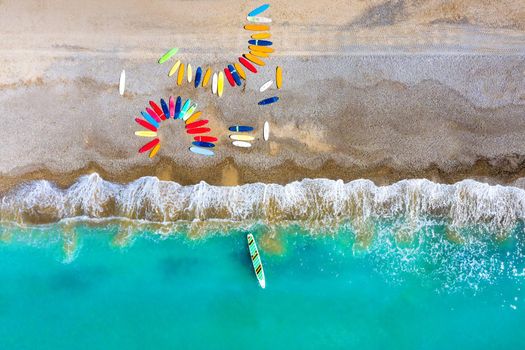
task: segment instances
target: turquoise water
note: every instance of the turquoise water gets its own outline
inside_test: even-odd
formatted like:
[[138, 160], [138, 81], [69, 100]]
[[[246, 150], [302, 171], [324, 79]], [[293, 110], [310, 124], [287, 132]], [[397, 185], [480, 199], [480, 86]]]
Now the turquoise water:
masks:
[[69, 257], [64, 255], [64, 230], [58, 224], [39, 228], [4, 228], [0, 245], [0, 349], [203, 349], [216, 348], [239, 349], [323, 349], [332, 348], [389, 349], [522, 349], [525, 344], [525, 297], [523, 290], [525, 259], [523, 255], [523, 225], [519, 224], [504, 239], [494, 239], [489, 233], [474, 229], [459, 231], [461, 242], [446, 238], [446, 224], [428, 223], [411, 232], [410, 238], [396, 236], [400, 226], [392, 221], [374, 224], [372, 236], [359, 236], [348, 226], [343, 225], [333, 234], [306, 231], [297, 225], [276, 228], [274, 236], [265, 235], [263, 225], [253, 228], [260, 247], [267, 280], [266, 291], [258, 286], [248, 256], [244, 230], [235, 229], [190, 239], [186, 232], [171, 232], [166, 237], [140, 228], [123, 246], [115, 244], [118, 227], [114, 224], [79, 224], [73, 229], [76, 249]]

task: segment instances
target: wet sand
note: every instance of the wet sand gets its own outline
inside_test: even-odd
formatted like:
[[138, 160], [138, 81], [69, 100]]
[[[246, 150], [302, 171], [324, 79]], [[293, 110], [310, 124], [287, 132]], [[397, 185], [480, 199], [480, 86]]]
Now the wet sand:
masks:
[[[96, 171], [108, 180], [126, 182], [148, 174], [190, 185], [203, 180], [212, 184], [232, 185], [253, 182], [288, 182], [308, 177], [350, 180], [364, 177], [385, 185], [401, 179], [425, 177], [438, 182], [454, 182], [466, 178], [505, 184], [523, 182], [525, 158], [525, 17], [519, 1], [504, 1], [492, 6], [479, 1], [446, 2], [442, 1], [333, 1], [328, 4], [307, 1], [300, 5], [282, 1], [271, 2], [272, 34], [277, 52], [259, 74], [249, 77], [245, 88], [227, 88], [220, 100], [207, 89], [194, 89], [190, 83], [178, 88], [173, 78], [166, 77], [170, 64], [159, 65], [155, 62], [169, 47], [180, 47], [179, 58], [196, 66], [224, 67], [245, 51], [249, 34], [242, 29], [245, 14], [259, 3], [229, 1], [151, 2], [114, 0], [80, 5], [67, 2], [0, 1], [0, 21], [7, 24], [0, 29], [4, 41], [0, 49], [0, 113], [4, 122], [0, 131], [0, 191], [29, 179], [51, 179], [66, 187], [80, 175]], [[136, 152], [146, 140], [132, 135], [139, 128], [133, 120], [149, 102], [171, 94], [193, 98], [219, 138], [216, 158], [202, 158], [187, 151], [192, 138], [185, 134], [180, 122], [161, 128], [162, 148], [155, 160]], [[249, 150], [236, 149], [228, 141], [228, 125], [247, 124], [256, 126], [254, 147]], [[276, 64], [284, 68], [284, 89], [259, 94], [258, 87], [272, 78]], [[278, 104], [260, 108], [256, 102], [275, 93], [282, 98]], [[127, 70], [126, 94], [122, 97], [118, 94], [118, 82], [121, 69]], [[269, 143], [262, 140], [262, 124], [268, 119], [272, 129]]]

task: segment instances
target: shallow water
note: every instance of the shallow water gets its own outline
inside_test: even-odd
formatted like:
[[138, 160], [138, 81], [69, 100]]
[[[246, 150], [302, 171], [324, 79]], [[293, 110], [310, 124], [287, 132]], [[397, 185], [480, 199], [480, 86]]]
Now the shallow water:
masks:
[[[307, 230], [300, 224], [266, 228], [263, 224], [208, 233], [200, 238], [189, 238], [189, 230], [153, 232], [145, 225], [134, 225], [127, 236], [122, 234], [123, 222], [58, 224], [25, 228], [4, 224], [0, 249], [0, 337], [3, 349], [70, 349], [217, 348], [240, 349], [286, 348], [435, 349], [452, 348], [475, 349], [495, 348], [518, 349], [524, 347], [525, 297], [522, 289], [525, 272], [523, 224], [518, 221], [505, 238], [497, 239], [490, 233], [476, 227], [451, 232], [446, 223], [434, 220], [420, 221], [415, 227], [400, 219], [371, 222], [366, 233], [355, 231], [351, 222], [340, 226], [335, 231]], [[267, 280], [267, 288], [263, 291], [257, 284], [248, 255], [245, 232], [254, 232], [259, 244]]]

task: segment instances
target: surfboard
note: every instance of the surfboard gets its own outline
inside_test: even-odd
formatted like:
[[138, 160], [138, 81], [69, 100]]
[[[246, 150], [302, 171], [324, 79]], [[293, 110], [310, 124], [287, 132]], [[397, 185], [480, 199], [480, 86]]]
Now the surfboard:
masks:
[[185, 68], [183, 63], [181, 63], [180, 68], [179, 66], [177, 81], [177, 85], [180, 86], [182, 85], [182, 83], [184, 76], [184, 70]]
[[[160, 123], [161, 122], [161, 118], [159, 117], [158, 113], [157, 113], [153, 110], [149, 108], [146, 108], [147, 113], [158, 122]], [[162, 112], [161, 114], [163, 114]]]
[[218, 89], [217, 82], [218, 84], [217, 79], [218, 81], [217, 77], [217, 73], [215, 73], [213, 74], [212, 83], [212, 90], [213, 94], [217, 94], [217, 87]]
[[238, 125], [234, 125], [236, 126], [230, 126], [228, 130], [234, 132], [249, 132], [254, 130], [254, 128], [250, 126]]
[[245, 135], [233, 134], [229, 136], [230, 138], [230, 139], [238, 141], [252, 141], [256, 138], [254, 137], [249, 135]]
[[218, 95], [220, 98], [223, 94], [224, 86], [224, 75], [222, 71], [220, 71], [218, 75], [218, 85], [217, 92], [218, 90]]
[[181, 62], [179, 59], [172, 67], [169, 72], [168, 75], [170, 77], [176, 72], [181, 64]]
[[271, 34], [267, 32], [262, 32], [264, 33], [256, 33], [251, 35], [251, 38], [254, 39], [267, 39], [271, 37]]
[[141, 153], [145, 152], [151, 149], [157, 145], [159, 144], [160, 140], [157, 138], [147, 143], [140, 148], [138, 152]]
[[164, 116], [164, 114], [162, 110], [155, 102], [150, 100], [149, 103], [150, 105], [158, 116], [163, 120], [167, 119], [166, 118], [166, 116]]
[[185, 125], [185, 128], [188, 129], [200, 127], [205, 125], [208, 124], [209, 121], [207, 120], [199, 120]]
[[264, 4], [254, 9], [248, 13], [249, 18], [250, 17], [257, 16], [257, 15], [262, 13], [267, 10], [270, 6], [269, 4]]
[[178, 119], [180, 118], [180, 114], [181, 108], [182, 100], [180, 96], [178, 96], [176, 102], [175, 106], [175, 110], [174, 119]]
[[257, 70], [247, 59], [243, 57], [239, 57], [239, 62], [244, 66], [250, 71], [253, 73], [257, 73]]
[[213, 156], [214, 154], [214, 152], [213, 151], [208, 149], [195, 146], [193, 146], [189, 148], [190, 151], [196, 154], [207, 156]]
[[194, 139], [195, 141], [210, 142], [215, 142], [219, 140], [215, 137], [209, 136], [195, 136]]
[[198, 141], [194, 141], [191, 143], [195, 146], [209, 148], [214, 148], [215, 146], [215, 144], [210, 142]]
[[192, 105], [185, 114], [184, 113], [183, 120], [186, 121], [194, 113], [197, 107], [197, 105], [196, 103]]
[[195, 80], [195, 85], [194, 83], [195, 88], [198, 88], [201, 82], [202, 72], [202, 68], [200, 67], [198, 67], [196, 71]]
[[203, 79], [202, 84], [203, 87], [206, 87], [210, 79], [212, 71], [211, 72], [211, 68], [207, 68], [206, 72]]
[[188, 83], [191, 83], [193, 79], [193, 72], [191, 64], [188, 64], [187, 67], [187, 79]]
[[187, 99], [184, 104], [182, 108], [181, 107], [180, 118], [184, 118], [185, 115], [189, 108], [190, 108], [191, 104], [191, 99]]
[[236, 86], [235, 82], [231, 73], [229, 69], [230, 68], [224, 68], [224, 73], [227, 79], [227, 80], [232, 87]]
[[146, 121], [143, 120], [139, 118], [135, 118], [135, 121], [140, 125], [152, 131], [156, 132], [157, 130], [158, 129]]
[[120, 77], [119, 86], [119, 92], [121, 96], [124, 94], [125, 90], [125, 83], [126, 77], [125, 70], [122, 70]]
[[255, 64], [259, 65], [260, 66], [265, 66], [265, 63], [261, 60], [255, 56], [251, 54], [247, 53], [248, 54], [244, 54], [245, 59], [246, 58]]
[[151, 131], [135, 131], [135, 135], [137, 136], [144, 137], [157, 137], [157, 132]]
[[178, 52], [178, 48], [173, 48], [169, 50], [164, 54], [164, 55], [159, 58], [158, 63], [161, 64], [165, 62]]
[[254, 270], [256, 276], [261, 287], [261, 288], [265, 289], [266, 283], [265, 276], [260, 255], [254, 238], [252, 234], [248, 234], [247, 237], [248, 246], [252, 263]]
[[274, 103], [278, 101], [279, 99], [279, 97], [276, 96], [262, 100], [259, 102], [257, 103], [260, 105], [266, 105]]
[[200, 111], [193, 113], [193, 115], [192, 115], [187, 119], [185, 121], [186, 124], [189, 124], [195, 121], [201, 116], [202, 112]]
[[265, 46], [253, 45], [249, 45], [248, 47], [250, 51], [257, 51], [267, 53], [273, 53], [275, 50], [273, 48]]
[[244, 148], [250, 148], [252, 146], [251, 143], [243, 141], [233, 141], [232, 144], [237, 147]]
[[270, 133], [270, 127], [268, 121], [265, 121], [263, 128], [263, 137], [265, 141], [268, 141]]
[[239, 63], [234, 63], [234, 67], [237, 72], [242, 79], [246, 80], [246, 74]]
[[160, 144], [158, 144], [154, 146], [149, 155], [149, 158], [153, 158], [157, 153], [160, 149]]
[[152, 125], [156, 128], [160, 127], [159, 126], [159, 123], [152, 117], [147, 113], [143, 111], [141, 111], [142, 116], [145, 118], [148, 123]]
[[278, 89], [281, 89], [282, 85], [282, 68], [279, 66], [277, 66], [276, 69], [276, 85]]
[[169, 108], [167, 104], [164, 99], [161, 99], [161, 106], [164, 114], [169, 120], [170, 113]]
[[168, 118], [173, 117], [174, 119], [175, 113], [175, 101], [173, 97], [174, 96], [170, 96], [169, 101], [169, 114]]
[[211, 131], [211, 129], [209, 128], [192, 128], [194, 129], [189, 129], [185, 131], [189, 134], [201, 134], [206, 133]]
[[233, 65], [229, 64], [231, 65], [228, 65], [228, 69], [229, 69], [235, 82], [237, 86], [241, 86], [242, 83], [239, 75]]
[[266, 17], [254, 16], [247, 16], [247, 21], [251, 22], [252, 23], [270, 23], [272, 22], [271, 18]]
[[250, 40], [247, 42], [251, 45], [262, 46], [271, 46], [273, 43], [271, 41], [265, 40], [252, 40], [254, 39]]
[[270, 56], [270, 54], [268, 53], [257, 51], [250, 51], [249, 53], [257, 57], [266, 58]]
[[273, 81], [271, 80], [267, 82], [260, 87], [259, 91], [262, 92], [266, 91], [269, 87], [270, 88], [273, 83]]
[[261, 24], [248, 24], [244, 26], [245, 31], [246, 30], [253, 31], [269, 31], [270, 29], [271, 28], [267, 25]]

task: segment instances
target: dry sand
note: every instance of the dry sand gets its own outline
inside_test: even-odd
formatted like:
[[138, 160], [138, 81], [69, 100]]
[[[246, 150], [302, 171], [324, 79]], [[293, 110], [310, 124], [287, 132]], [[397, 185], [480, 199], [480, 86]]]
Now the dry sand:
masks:
[[[178, 57], [195, 66], [211, 66], [218, 70], [246, 51], [248, 33], [242, 29], [246, 13], [259, 2], [233, 1], [13, 1], [0, 1], [0, 115], [3, 121], [0, 131], [0, 191], [24, 180], [46, 178], [67, 186], [81, 174], [97, 171], [108, 180], [128, 181], [147, 174], [187, 184], [203, 180], [213, 184], [231, 185], [249, 182], [287, 182], [308, 177], [343, 179], [368, 178], [383, 184], [404, 178], [425, 177], [435, 181], [454, 182], [467, 177], [494, 183], [510, 183], [525, 176], [525, 8], [520, 0], [489, 2], [479, 0], [453, 1], [272, 1], [269, 13], [273, 19], [272, 32], [276, 53], [260, 73], [249, 77], [245, 88], [228, 88], [220, 100], [207, 89], [194, 89], [190, 83], [180, 88], [167, 74], [171, 64], [157, 65], [156, 60], [170, 47], [180, 47]], [[220, 137], [215, 158], [202, 158], [187, 151], [191, 141], [179, 121], [162, 128], [162, 149], [154, 160], [136, 152], [145, 140], [132, 135], [139, 128], [133, 120], [149, 102], [172, 94], [194, 99], [211, 123], [215, 135]], [[245, 151], [228, 143], [228, 125], [245, 124], [257, 126], [255, 147]], [[284, 89], [259, 93], [258, 87], [273, 77], [276, 64], [284, 68]], [[278, 104], [259, 108], [256, 101], [277, 94], [282, 98]], [[126, 94], [122, 97], [117, 90], [121, 69], [127, 70]], [[267, 119], [271, 126], [270, 142], [262, 141], [262, 125]]]

